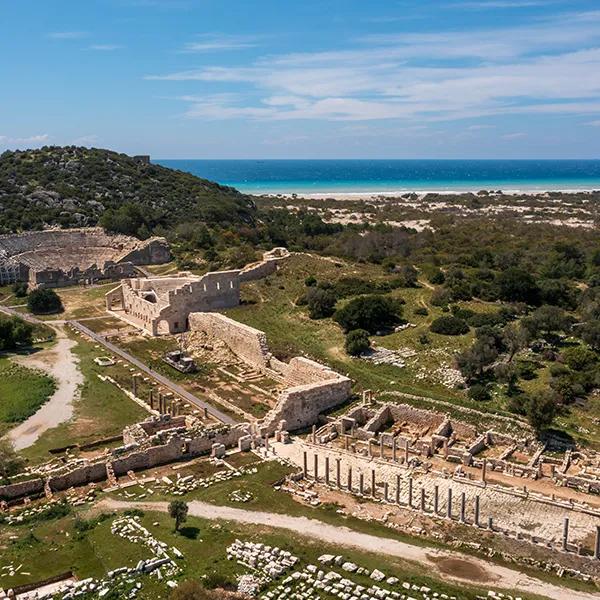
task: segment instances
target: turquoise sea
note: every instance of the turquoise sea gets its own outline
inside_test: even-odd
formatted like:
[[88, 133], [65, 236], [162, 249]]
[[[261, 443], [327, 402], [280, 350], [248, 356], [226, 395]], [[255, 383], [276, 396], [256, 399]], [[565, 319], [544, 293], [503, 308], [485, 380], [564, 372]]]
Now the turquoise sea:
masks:
[[276, 193], [318, 194], [327, 193], [374, 193], [420, 191], [459, 191], [489, 189], [509, 191], [514, 190], [581, 190], [600, 189], [600, 160], [353, 160], [164, 160], [153, 161], [171, 168], [190, 172], [198, 176], [237, 188], [242, 191], [255, 194]]

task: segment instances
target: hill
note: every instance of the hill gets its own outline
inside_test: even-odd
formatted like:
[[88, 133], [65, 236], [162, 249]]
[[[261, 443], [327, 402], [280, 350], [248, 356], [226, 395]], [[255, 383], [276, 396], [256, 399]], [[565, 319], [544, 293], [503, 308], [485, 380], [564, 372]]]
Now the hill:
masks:
[[111, 230], [144, 237], [157, 228], [169, 229], [181, 223], [202, 222], [209, 226], [215, 225], [226, 226], [254, 223], [256, 209], [251, 198], [232, 188], [223, 186], [186, 173], [151, 164], [108, 150], [70, 146], [66, 147], [46, 147], [36, 150], [8, 151], [0, 155], [0, 233], [6, 233], [40, 228], [50, 225], [66, 227], [102, 225]]

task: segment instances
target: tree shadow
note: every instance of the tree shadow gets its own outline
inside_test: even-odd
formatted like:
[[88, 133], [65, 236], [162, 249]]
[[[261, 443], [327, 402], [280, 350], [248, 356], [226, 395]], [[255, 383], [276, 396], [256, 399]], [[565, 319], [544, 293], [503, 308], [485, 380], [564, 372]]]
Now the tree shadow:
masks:
[[197, 539], [200, 532], [200, 529], [196, 527], [191, 526], [187, 526], [179, 529], [179, 534], [189, 539], [193, 540]]

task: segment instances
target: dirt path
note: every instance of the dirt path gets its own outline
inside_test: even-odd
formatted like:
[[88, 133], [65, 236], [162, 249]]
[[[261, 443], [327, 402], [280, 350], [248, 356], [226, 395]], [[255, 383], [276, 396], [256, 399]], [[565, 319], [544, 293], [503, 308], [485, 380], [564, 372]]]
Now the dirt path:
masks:
[[[358, 532], [346, 527], [332, 525], [313, 519], [214, 505], [198, 501], [192, 501], [188, 503], [190, 515], [208, 519], [221, 519], [243, 523], [286, 529], [305, 536], [331, 544], [349, 547], [378, 554], [385, 554], [407, 560], [420, 563], [438, 575], [441, 579], [481, 586], [517, 590], [547, 597], [556, 600], [598, 600], [598, 594], [576, 591], [536, 579], [518, 571], [463, 554], [446, 550], [435, 549], [418, 546], [408, 543]], [[105, 499], [97, 505], [97, 509], [115, 509], [120, 510], [134, 507], [149, 511], [168, 512], [168, 502], [127, 502]]]
[[83, 377], [78, 366], [78, 359], [70, 350], [75, 346], [75, 342], [67, 337], [62, 327], [55, 327], [57, 334], [57, 341], [54, 346], [31, 355], [17, 358], [16, 361], [25, 366], [39, 369], [47, 373], [56, 380], [57, 388], [49, 400], [31, 417], [10, 431], [7, 435], [17, 451], [33, 445], [44, 432], [70, 419], [73, 415], [73, 400], [79, 395], [79, 388], [83, 381]]

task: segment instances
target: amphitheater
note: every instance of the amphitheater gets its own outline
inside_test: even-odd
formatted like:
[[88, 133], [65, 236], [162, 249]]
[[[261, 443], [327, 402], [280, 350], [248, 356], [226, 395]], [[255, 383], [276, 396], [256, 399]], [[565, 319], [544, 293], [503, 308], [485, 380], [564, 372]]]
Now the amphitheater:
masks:
[[124, 235], [110, 235], [100, 228], [84, 228], [65, 230], [49, 230], [0, 236], [0, 284], [4, 285], [20, 281], [27, 281], [31, 290], [40, 287], [60, 287], [103, 279], [120, 278], [135, 275], [135, 265], [158, 264], [169, 261], [171, 257], [167, 242], [162, 238], [153, 238], [143, 241]]

